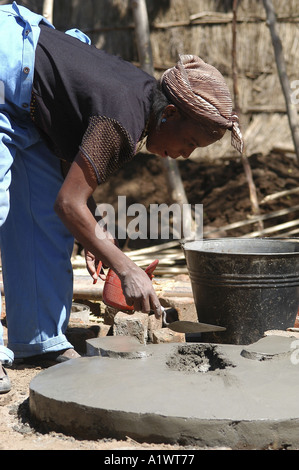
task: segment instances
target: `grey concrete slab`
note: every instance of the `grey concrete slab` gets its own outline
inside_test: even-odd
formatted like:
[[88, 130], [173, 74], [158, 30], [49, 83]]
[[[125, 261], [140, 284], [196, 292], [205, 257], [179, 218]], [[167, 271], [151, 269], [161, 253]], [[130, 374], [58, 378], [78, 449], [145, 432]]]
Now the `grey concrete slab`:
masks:
[[[50, 368], [37, 375], [30, 384], [30, 409], [33, 416], [51, 429], [84, 438], [96, 438], [111, 437], [122, 439], [129, 436], [137, 441], [175, 443], [183, 445], [214, 446], [228, 446], [234, 448], [265, 448], [270, 445], [277, 447], [299, 448], [299, 366], [296, 351], [298, 347], [293, 338], [288, 338], [288, 348], [283, 337], [283, 347], [280, 338], [276, 336], [271, 345], [272, 353], [276, 343], [277, 349], [288, 353], [275, 355], [269, 360], [253, 360], [242, 355], [243, 345], [213, 345], [202, 343], [144, 345], [148, 356], [134, 359], [110, 357], [83, 357]], [[262, 339], [256, 350], [266, 350]]]

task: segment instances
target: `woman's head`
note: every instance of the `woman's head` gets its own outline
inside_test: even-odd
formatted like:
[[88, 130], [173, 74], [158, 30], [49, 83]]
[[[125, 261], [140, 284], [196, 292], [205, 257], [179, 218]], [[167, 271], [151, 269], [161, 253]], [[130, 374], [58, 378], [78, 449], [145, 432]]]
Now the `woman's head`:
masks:
[[[228, 88], [223, 77], [216, 68], [206, 63], [197, 56], [186, 55], [180, 57], [179, 62], [173, 67], [164, 72], [161, 78], [160, 86], [164, 96], [164, 107], [162, 111], [163, 99], [155, 100], [160, 103], [160, 111], [158, 119], [158, 127], [149, 134], [148, 141], [148, 149], [163, 156], [167, 154], [175, 158], [179, 149], [179, 139], [190, 141], [189, 148], [194, 144], [193, 150], [197, 147], [207, 146], [221, 139], [227, 129], [232, 130], [232, 145], [242, 153], [243, 147], [243, 139], [238, 124], [238, 117], [232, 113], [232, 102]], [[173, 155], [168, 151], [176, 144], [170, 140], [177, 141], [176, 150]], [[185, 150], [183, 156], [189, 152]], [[154, 113], [158, 114], [154, 107]]]
[[160, 124], [152, 126], [148, 135], [147, 142], [147, 149], [151, 152], [164, 157], [169, 156], [173, 158], [183, 157], [188, 158], [195, 149], [199, 147], [205, 147], [215, 142], [223, 137], [225, 130], [200, 123], [186, 115], [182, 114], [177, 106], [170, 104], [163, 109], [160, 120]]

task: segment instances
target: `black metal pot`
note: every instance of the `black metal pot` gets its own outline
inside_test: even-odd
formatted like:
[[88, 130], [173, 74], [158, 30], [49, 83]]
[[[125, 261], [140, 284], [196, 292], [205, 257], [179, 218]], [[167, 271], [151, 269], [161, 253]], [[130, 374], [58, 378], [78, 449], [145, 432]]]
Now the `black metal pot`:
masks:
[[185, 255], [192, 286], [198, 321], [226, 327], [226, 332], [202, 334], [203, 341], [234, 344], [250, 344], [261, 338], [266, 330], [278, 329], [283, 330], [294, 325], [299, 304], [299, 239], [280, 239], [262, 238], [256, 239], [234, 238], [224, 238], [222, 239], [208, 239], [191, 242], [187, 242], [182, 245]]

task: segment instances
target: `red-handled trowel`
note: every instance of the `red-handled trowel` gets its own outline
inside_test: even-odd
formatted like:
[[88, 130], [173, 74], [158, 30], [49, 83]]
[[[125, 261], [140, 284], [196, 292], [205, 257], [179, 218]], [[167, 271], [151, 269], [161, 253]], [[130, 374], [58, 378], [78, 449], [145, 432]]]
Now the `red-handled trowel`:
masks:
[[[97, 274], [101, 279], [105, 281], [103, 289], [103, 302], [107, 305], [118, 309], [121, 311], [134, 311], [134, 307], [127, 305], [121, 286], [121, 282], [119, 278], [113, 270], [109, 267], [107, 275], [101, 273], [102, 269], [102, 264], [100, 261], [97, 267]], [[175, 321], [168, 324], [166, 320], [166, 311], [162, 306], [163, 314], [163, 326], [177, 332], [188, 333], [196, 333], [213, 332], [226, 331], [225, 327], [196, 322], [186, 321]], [[154, 260], [145, 270], [151, 280], [153, 277], [153, 273], [159, 262], [159, 260]], [[98, 281], [94, 280], [94, 284]]]

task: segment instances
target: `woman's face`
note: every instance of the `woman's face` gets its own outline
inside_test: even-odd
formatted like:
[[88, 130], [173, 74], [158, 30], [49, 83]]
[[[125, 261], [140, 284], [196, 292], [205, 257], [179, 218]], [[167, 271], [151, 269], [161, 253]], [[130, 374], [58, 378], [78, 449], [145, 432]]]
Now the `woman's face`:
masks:
[[175, 159], [181, 156], [184, 158], [188, 158], [197, 147], [205, 147], [217, 141], [224, 135], [225, 131], [222, 131], [214, 136], [206, 132], [193, 120], [182, 116], [178, 110], [173, 104], [166, 107], [162, 118], [167, 120], [162, 122], [159, 128], [154, 127], [150, 128], [147, 140], [147, 150], [150, 152], [163, 157], [170, 157]]

